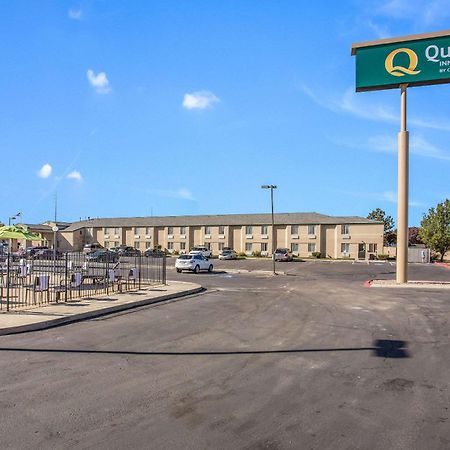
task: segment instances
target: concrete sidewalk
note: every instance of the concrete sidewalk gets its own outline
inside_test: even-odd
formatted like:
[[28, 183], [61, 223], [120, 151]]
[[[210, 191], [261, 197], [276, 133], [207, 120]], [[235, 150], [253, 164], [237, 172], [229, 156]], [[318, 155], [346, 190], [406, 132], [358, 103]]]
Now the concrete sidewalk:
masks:
[[108, 296], [99, 296], [78, 299], [67, 303], [63, 302], [42, 307], [37, 307], [0, 313], [0, 335], [40, 330], [55, 326], [88, 319], [137, 307], [181, 297], [201, 292], [203, 288], [198, 284], [178, 281], [169, 281], [167, 285], [151, 287], [136, 291], [124, 293], [113, 292]]

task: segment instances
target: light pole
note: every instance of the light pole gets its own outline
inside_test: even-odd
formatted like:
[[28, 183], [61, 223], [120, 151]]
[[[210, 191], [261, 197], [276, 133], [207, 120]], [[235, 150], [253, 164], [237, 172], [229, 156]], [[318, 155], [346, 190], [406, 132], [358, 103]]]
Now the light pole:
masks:
[[12, 225], [11, 224], [11, 221], [14, 220], [15, 220], [21, 216], [21, 212], [18, 212], [17, 214], [8, 218], [8, 226]]
[[[7, 258], [7, 262], [6, 293], [6, 303], [7, 311], [9, 311], [9, 300], [10, 280], [10, 267], [11, 261], [10, 254], [11, 256], [12, 239], [9, 239]], [[11, 226], [11, 221], [16, 219], [21, 216], [21, 212], [19, 212], [15, 215], [10, 217], [8, 217], [8, 226]]]
[[273, 272], [274, 276], [276, 274], [275, 265], [275, 259], [274, 255], [275, 249], [275, 238], [274, 217], [274, 211], [273, 190], [278, 188], [276, 185], [262, 185], [261, 188], [264, 189], [270, 189], [271, 195], [271, 211], [272, 233], [272, 254], [273, 268]]

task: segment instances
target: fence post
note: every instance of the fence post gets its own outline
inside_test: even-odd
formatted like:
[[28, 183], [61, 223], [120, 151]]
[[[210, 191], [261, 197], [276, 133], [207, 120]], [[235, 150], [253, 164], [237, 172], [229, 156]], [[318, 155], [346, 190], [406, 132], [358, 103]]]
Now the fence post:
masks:
[[65, 269], [64, 284], [65, 302], [67, 302], [68, 297], [68, 293], [67, 289], [68, 289], [67, 281], [68, 275], [68, 257], [69, 253], [67, 251], [65, 254]]
[[139, 260], [138, 275], [138, 288], [140, 291], [141, 287], [141, 280], [142, 262], [142, 254], [138, 256]]
[[166, 272], [166, 259], [167, 257], [164, 253], [163, 263], [163, 267], [162, 280], [164, 285], [168, 284], [167, 283]]
[[106, 288], [106, 295], [109, 295], [109, 255], [107, 255], [106, 260], [106, 274], [105, 278]]

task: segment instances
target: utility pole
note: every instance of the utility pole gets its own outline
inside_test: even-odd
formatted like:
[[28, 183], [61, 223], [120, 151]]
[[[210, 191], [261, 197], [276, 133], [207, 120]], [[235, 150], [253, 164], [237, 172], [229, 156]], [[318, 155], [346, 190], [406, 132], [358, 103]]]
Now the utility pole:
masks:
[[275, 250], [275, 237], [274, 216], [274, 207], [273, 190], [278, 188], [277, 187], [276, 185], [262, 185], [261, 188], [264, 189], [270, 189], [271, 195], [271, 211], [272, 233], [272, 252], [273, 270], [273, 274], [276, 275], [275, 258], [274, 254]]

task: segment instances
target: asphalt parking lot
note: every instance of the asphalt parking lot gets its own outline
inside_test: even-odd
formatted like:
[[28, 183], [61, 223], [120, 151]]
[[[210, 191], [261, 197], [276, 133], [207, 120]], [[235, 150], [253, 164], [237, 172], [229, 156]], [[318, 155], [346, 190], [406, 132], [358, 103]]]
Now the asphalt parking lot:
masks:
[[[388, 263], [358, 264], [307, 261], [276, 265], [288, 275], [275, 276], [257, 271], [271, 270], [271, 261], [215, 261], [215, 274], [169, 273], [169, 278], [202, 283], [207, 291], [188, 298], [53, 329], [0, 338], [1, 432], [3, 448], [52, 448], [257, 449], [450, 449], [450, 340], [449, 336], [450, 298], [449, 290], [364, 288], [364, 281], [374, 278], [394, 278], [395, 266]], [[433, 265], [410, 265], [411, 279], [450, 280], [450, 270]], [[253, 271], [248, 273], [227, 272], [227, 268]]]

